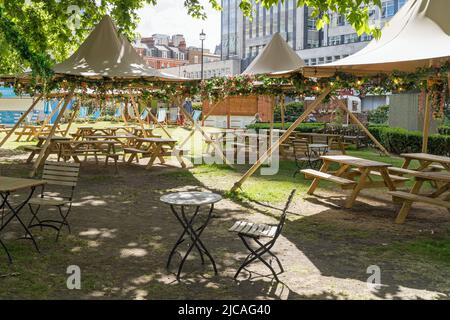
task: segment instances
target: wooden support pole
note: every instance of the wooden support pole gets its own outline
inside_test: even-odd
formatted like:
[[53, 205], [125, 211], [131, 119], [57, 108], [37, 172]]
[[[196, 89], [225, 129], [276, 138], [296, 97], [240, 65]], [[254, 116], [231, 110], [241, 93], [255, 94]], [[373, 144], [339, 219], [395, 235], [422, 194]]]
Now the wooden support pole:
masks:
[[422, 149], [422, 153], [427, 153], [428, 151], [428, 147], [429, 133], [431, 118], [431, 100], [429, 94], [427, 93], [426, 97], [426, 101], [424, 113], [423, 135]]
[[256, 162], [234, 185], [231, 190], [233, 192], [240, 188], [245, 181], [252, 175], [256, 172], [256, 171], [272, 154], [290, 135], [294, 131], [298, 125], [304, 121], [307, 117], [323, 100], [330, 92], [331, 88], [325, 88], [321, 95], [312, 103], [308, 109], [288, 128], [286, 132], [281, 135], [280, 139], [275, 142]]
[[38, 157], [33, 166], [33, 168], [30, 174], [30, 177], [34, 177], [36, 174], [42, 163], [45, 159], [44, 159], [47, 153], [47, 150], [54, 136], [57, 127], [63, 114], [64, 113], [72, 98], [76, 87], [72, 87], [64, 100], [64, 103], [54, 123], [46, 140], [41, 149]]
[[384, 154], [388, 156], [390, 155], [389, 153], [384, 147], [370, 132], [358, 118], [350, 111], [342, 100], [337, 98], [338, 97], [332, 97], [332, 101], [333, 99], [343, 111], [346, 112], [353, 122], [357, 124], [365, 133], [375, 144]]
[[34, 108], [41, 99], [42, 99], [43, 95], [42, 94], [38, 96], [37, 97], [33, 102], [27, 111], [24, 113], [22, 115], [17, 122], [13, 127], [6, 135], [2, 140], [0, 143], [0, 147], [3, 146], [3, 145], [9, 138], [20, 125], [25, 119], [28, 115]]
[[136, 115], [136, 119], [137, 118], [140, 125], [143, 131], [144, 137], [148, 138], [148, 134], [146, 130], [144, 121], [141, 118], [138, 106], [133, 97], [132, 94], [131, 89], [130, 92], [130, 98], [133, 105], [134, 111]]
[[37, 132], [35, 136], [38, 137], [42, 132], [46, 126], [51, 120], [51, 119], [55, 114], [56, 112], [60, 107], [64, 100], [65, 99], [61, 99], [54, 110], [52, 110], [51, 114], [46, 118], [41, 126]]
[[280, 97], [280, 105], [281, 121], [281, 127], [284, 131], [285, 127], [285, 97], [283, 96], [284, 97]]
[[203, 136], [208, 143], [212, 144], [215, 150], [220, 156], [224, 162], [226, 164], [232, 167], [232, 165], [228, 160], [217, 142], [212, 140], [211, 139], [207, 133], [202, 129], [200, 125], [193, 120], [191, 115], [189, 115], [185, 109], [181, 107], [181, 111], [188, 120], [192, 122], [194, 126], [194, 130], [193, 131], [189, 136], [181, 145], [184, 145], [187, 141], [195, 132], [195, 130], [199, 131]]
[[65, 138], [69, 132], [72, 125], [79, 112], [81, 105], [81, 100], [78, 100], [78, 101], [74, 108], [72, 116], [69, 121], [68, 124], [68, 125], [63, 135]]
[[167, 131], [163, 125], [161, 125], [155, 115], [154, 116], [150, 109], [148, 109], [149, 113], [149, 114], [152, 119], [156, 124], [159, 127], [163, 130], [170, 139], [172, 139], [172, 137], [168, 131]]

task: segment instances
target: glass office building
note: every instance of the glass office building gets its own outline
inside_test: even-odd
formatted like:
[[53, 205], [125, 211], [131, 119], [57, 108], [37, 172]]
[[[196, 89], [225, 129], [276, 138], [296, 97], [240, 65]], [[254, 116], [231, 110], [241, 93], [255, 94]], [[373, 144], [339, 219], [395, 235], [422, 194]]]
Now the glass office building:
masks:
[[[342, 15], [332, 14], [330, 23], [321, 30], [316, 30], [316, 19], [311, 17], [312, 9], [305, 6], [297, 7], [297, 0], [286, 0], [268, 9], [264, 8], [261, 4], [253, 2], [253, 13], [251, 19], [243, 16], [239, 8], [240, 0], [221, 0], [223, 9], [221, 19], [221, 52], [223, 60], [241, 58], [243, 70], [251, 62], [271, 39], [274, 33], [279, 32], [292, 48], [309, 64], [320, 64], [337, 60], [354, 53], [364, 47], [372, 38], [367, 35], [358, 36]], [[406, 0], [382, 0], [382, 8], [374, 7], [370, 9], [370, 18], [382, 27], [406, 2]]]

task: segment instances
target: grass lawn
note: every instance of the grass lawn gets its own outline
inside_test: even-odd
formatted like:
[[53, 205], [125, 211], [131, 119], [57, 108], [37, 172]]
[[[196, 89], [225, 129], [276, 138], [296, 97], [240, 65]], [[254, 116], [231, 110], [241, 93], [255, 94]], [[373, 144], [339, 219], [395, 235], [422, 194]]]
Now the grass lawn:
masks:
[[[447, 211], [428, 206], [417, 206], [404, 225], [395, 225], [393, 220], [398, 209], [382, 189], [366, 190], [353, 209], [342, 209], [342, 192], [332, 184], [321, 183], [317, 197], [307, 196], [305, 191], [311, 182], [300, 175], [292, 177], [296, 165], [291, 161], [281, 161], [278, 175], [262, 176], [258, 172], [246, 181], [240, 191], [232, 194], [230, 188], [248, 168], [245, 164], [232, 168], [222, 165], [196, 165], [188, 170], [159, 167], [151, 172], [135, 166], [121, 165], [117, 175], [110, 169], [90, 163], [83, 163], [71, 221], [73, 230], [70, 236], [66, 231], [58, 243], [54, 243], [54, 234], [51, 230], [35, 231], [42, 254], [36, 253], [28, 242], [14, 240], [21, 233], [17, 224], [2, 235], [14, 259], [14, 265], [8, 266], [2, 250], [0, 250], [0, 298], [57, 298], [196, 299], [308, 299], [314, 298], [333, 299], [450, 299], [450, 218]], [[179, 190], [209, 190], [222, 194], [225, 199], [216, 206], [215, 216], [202, 237], [218, 263], [219, 275], [215, 277], [209, 266], [201, 267], [194, 258], [187, 263], [183, 281], [177, 282], [173, 274], [165, 269], [166, 257], [181, 230], [176, 220], [159, 200], [160, 195]], [[234, 272], [247, 253], [238, 238], [226, 230], [238, 219], [247, 219], [259, 223], [275, 223], [288, 194], [294, 187], [298, 190], [282, 235], [275, 249], [287, 271], [280, 276], [282, 283], [277, 285], [272, 283], [263, 264], [256, 264], [250, 268], [252, 273], [245, 272], [239, 284], [233, 280]], [[8, 142], [0, 151], [0, 174], [11, 176], [26, 176], [31, 167], [22, 160], [27, 156], [19, 150], [26, 143]], [[82, 290], [66, 290], [66, 270], [68, 265], [79, 265], [82, 271]], [[402, 163], [402, 158], [381, 156], [371, 149], [361, 150], [349, 150], [348, 154], [389, 163], [399, 167]], [[367, 267], [378, 265], [382, 272], [382, 288], [369, 290], [366, 285]], [[168, 128], [174, 138], [181, 140], [190, 132], [183, 128]], [[111, 123], [99, 123], [95, 126], [109, 126]], [[200, 143], [196, 140], [193, 147], [200, 148]]]

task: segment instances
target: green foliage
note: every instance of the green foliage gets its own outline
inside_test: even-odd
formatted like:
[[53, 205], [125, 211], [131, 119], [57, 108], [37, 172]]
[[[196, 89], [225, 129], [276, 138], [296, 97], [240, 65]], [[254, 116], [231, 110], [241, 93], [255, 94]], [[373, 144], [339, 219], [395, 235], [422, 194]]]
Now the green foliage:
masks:
[[[303, 102], [291, 102], [286, 104], [284, 108], [285, 112], [285, 121], [293, 121], [295, 120], [302, 114], [304, 110], [304, 106]], [[278, 105], [275, 107], [274, 114], [274, 121], [276, 122], [280, 122], [281, 120], [281, 107], [282, 106]]]
[[389, 117], [389, 105], [383, 105], [373, 110], [369, 111], [368, 115], [368, 119], [369, 123], [376, 124], [387, 124]]
[[448, 125], [443, 125], [438, 128], [438, 130], [439, 134], [444, 135], [450, 135], [450, 126]]
[[[315, 132], [320, 130], [324, 128], [324, 123], [301, 123], [295, 130], [295, 131], [304, 132]], [[270, 129], [270, 123], [258, 123], [250, 125], [246, 128], [252, 129], [256, 129], [254, 130], [258, 131], [262, 129]], [[274, 129], [282, 129], [282, 124], [280, 123], [274, 123]], [[285, 123], [285, 129], [287, 129], [291, 124], [292, 126], [292, 122], [289, 122]]]
[[[421, 152], [422, 144], [422, 133], [417, 131], [411, 131], [400, 128], [393, 128], [386, 126], [369, 126], [369, 130], [374, 136], [388, 151], [396, 154], [412, 152]], [[444, 135], [436, 134], [429, 136], [428, 148], [428, 152], [432, 154], [443, 155], [450, 155], [450, 135]]]

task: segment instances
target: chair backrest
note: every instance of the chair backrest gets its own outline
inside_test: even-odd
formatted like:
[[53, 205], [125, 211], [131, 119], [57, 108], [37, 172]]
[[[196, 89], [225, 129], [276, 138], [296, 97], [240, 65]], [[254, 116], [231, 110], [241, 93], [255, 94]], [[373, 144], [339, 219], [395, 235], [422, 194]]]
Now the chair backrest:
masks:
[[159, 108], [161, 109], [158, 109], [157, 118], [158, 122], [165, 122], [167, 117], [167, 110], [163, 108]]
[[171, 107], [169, 110], [169, 118], [171, 122], [176, 122], [178, 119], [178, 107]]
[[79, 111], [78, 118], [81, 118], [82, 119], [87, 117], [88, 113], [88, 107], [80, 107]]
[[296, 189], [293, 189], [290, 194], [283, 210], [279, 223], [277, 227], [277, 231], [275, 237], [274, 236], [275, 239], [280, 235], [282, 230], [285, 223], [286, 218], [288, 210], [290, 206], [296, 192]]
[[200, 110], [194, 110], [193, 113], [192, 117], [194, 121], [198, 121], [199, 120], [202, 113], [202, 111]]
[[141, 120], [146, 120], [147, 116], [148, 118], [149, 112], [147, 108], [146, 107], [141, 114], [140, 117]]
[[100, 109], [96, 109], [93, 114], [92, 117], [92, 119], [98, 119], [101, 115], [101, 111]]
[[303, 157], [309, 153], [308, 142], [309, 141], [305, 138], [300, 138], [296, 137], [291, 140], [293, 150], [293, 154], [296, 159]]
[[135, 111], [134, 112], [134, 107], [130, 104], [128, 104], [127, 109], [128, 115], [132, 118], [136, 118]]
[[58, 162], [46, 161], [44, 165], [44, 171], [43, 169], [42, 179], [46, 181], [50, 185], [68, 186], [73, 188], [77, 185], [79, 173], [80, 163], [68, 163]]

